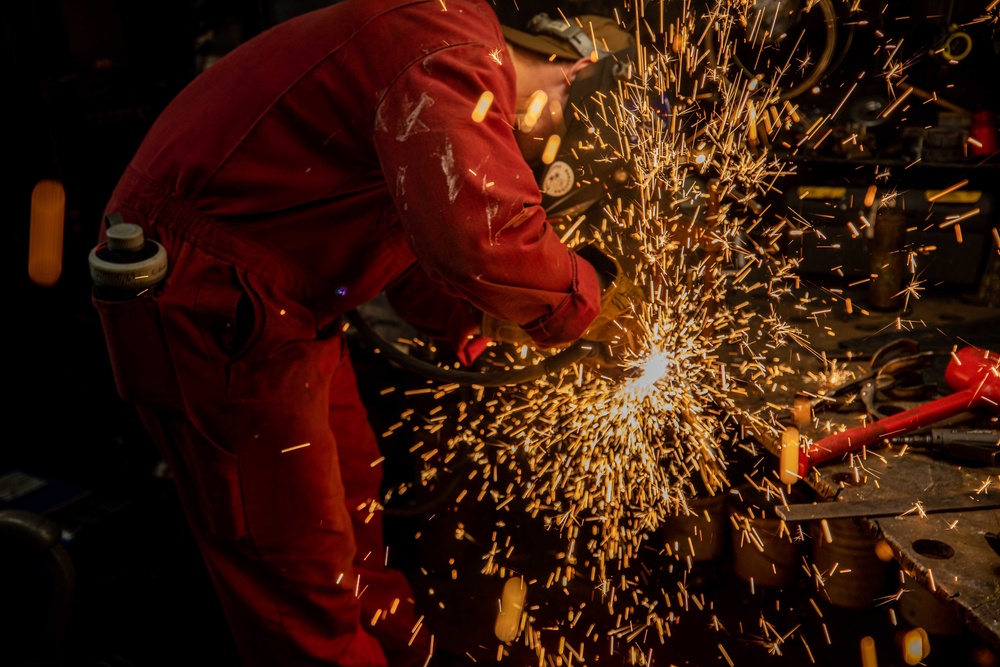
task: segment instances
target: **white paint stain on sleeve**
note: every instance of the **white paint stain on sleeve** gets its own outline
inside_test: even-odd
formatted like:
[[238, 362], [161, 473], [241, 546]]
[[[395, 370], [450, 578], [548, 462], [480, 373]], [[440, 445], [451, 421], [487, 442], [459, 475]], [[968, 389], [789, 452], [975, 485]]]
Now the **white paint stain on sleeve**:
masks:
[[[406, 166], [400, 166], [397, 172], [395, 188], [396, 186], [396, 197], [398, 201], [402, 201], [405, 194], [405, 184]], [[404, 211], [407, 207], [405, 201], [403, 205]]]
[[429, 131], [429, 127], [420, 120], [420, 114], [426, 108], [434, 104], [434, 100], [426, 93], [421, 93], [420, 99], [415, 104], [411, 104], [409, 100], [404, 101], [404, 113], [401, 119], [398, 131], [396, 137], [397, 141], [404, 142], [411, 136], [417, 133]]
[[482, 180], [481, 192], [486, 203], [485, 208], [486, 221], [488, 233], [488, 240], [491, 246], [496, 244], [496, 239], [493, 232], [493, 221], [499, 212], [500, 206], [500, 201], [490, 195], [490, 186], [493, 184], [484, 176]]
[[499, 211], [499, 203], [495, 202], [490, 202], [486, 207], [486, 212], [488, 233], [488, 237], [490, 245], [496, 245], [497, 241], [496, 237], [493, 232], [493, 221]]
[[451, 142], [446, 137], [443, 151], [440, 155], [441, 165], [446, 181], [448, 188], [448, 195], [449, 203], [454, 203], [461, 188], [461, 181], [455, 167], [455, 161]]
[[375, 122], [375, 130], [381, 132], [386, 132], [388, 129], [383, 112], [384, 107], [380, 105], [376, 111]]

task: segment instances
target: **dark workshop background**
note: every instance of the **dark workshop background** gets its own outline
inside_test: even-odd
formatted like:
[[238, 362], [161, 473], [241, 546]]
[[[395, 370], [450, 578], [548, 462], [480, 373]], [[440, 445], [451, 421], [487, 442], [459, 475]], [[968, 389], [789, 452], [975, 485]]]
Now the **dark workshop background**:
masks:
[[[102, 208], [122, 170], [158, 111], [198, 72], [246, 38], [286, 18], [329, 3], [318, 0], [6, 0], [2, 4], [4, 105], [2, 209], [13, 237], [5, 244], [3, 262], [12, 300], [4, 310], [8, 329], [6, 434], [0, 453], [0, 475], [15, 472], [47, 483], [26, 508], [0, 494], [0, 508], [17, 506], [56, 520], [76, 574], [74, 594], [43, 582], [31, 602], [0, 600], [0, 664], [34, 642], [40, 660], [51, 648], [52, 632], [65, 631], [72, 664], [135, 667], [197, 664], [234, 665], [232, 645], [167, 476], [129, 408], [115, 394], [95, 313], [91, 310], [87, 255], [96, 238]], [[825, 234], [792, 241], [789, 251], [801, 253], [803, 274], [817, 281], [841, 277], [846, 285], [868, 272], [869, 241], [845, 231], [869, 184], [887, 164], [894, 168], [884, 184], [914, 193], [911, 207], [920, 209], [919, 192], [964, 180], [983, 194], [980, 214], [965, 223], [965, 242], [958, 248], [952, 230], [926, 229], [924, 242], [939, 249], [918, 259], [927, 290], [968, 303], [997, 305], [1000, 281], [991, 231], [997, 226], [996, 198], [1000, 184], [995, 142], [992, 154], [969, 154], [967, 117], [933, 101], [917, 106], [904, 122], [879, 117], [889, 103], [884, 79], [864, 79], [834, 137], [820, 150], [795, 155], [798, 173], [772, 203], [816, 217]], [[901, 4], [911, 19], [896, 22], [883, 3], [872, 3], [870, 27], [838, 25], [838, 46], [819, 85], [801, 104], [820, 114], [832, 112], [861, 70], [870, 68], [876, 28], [900, 30], [906, 48], [942, 42], [973, 3], [923, 0]], [[910, 79], [916, 91], [934, 91], [970, 113], [1000, 111], [996, 21], [971, 25], [971, 51], [958, 65], [928, 55], [912, 65]], [[67, 190], [63, 274], [53, 287], [39, 287], [29, 279], [27, 268], [31, 190], [40, 179], [59, 179]], [[843, 187], [840, 202], [799, 197], [795, 182]], [[562, 2], [566, 13], [606, 11], [607, 2]], [[23, 574], [0, 552], [0, 582], [21, 579]], [[362, 356], [374, 386], [390, 369]], [[517, 2], [522, 16], [547, 3]], [[865, 151], [843, 138], [861, 135]], [[934, 215], [949, 215], [947, 207], [938, 207]], [[919, 157], [919, 166], [903, 169]]]

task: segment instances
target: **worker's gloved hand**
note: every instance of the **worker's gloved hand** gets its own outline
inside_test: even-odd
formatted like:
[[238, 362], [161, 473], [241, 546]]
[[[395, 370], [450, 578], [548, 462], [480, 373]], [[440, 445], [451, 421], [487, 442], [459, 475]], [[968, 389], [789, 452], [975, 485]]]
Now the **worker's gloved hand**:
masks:
[[455, 306], [449, 317], [446, 329], [448, 340], [454, 350], [459, 363], [465, 366], [471, 366], [475, 361], [486, 349], [492, 341], [491, 337], [484, 335], [482, 329], [482, 312], [470, 304], [463, 302]]
[[[576, 250], [578, 254], [589, 262], [596, 269], [602, 290], [600, 312], [581, 338], [598, 343], [598, 349], [588, 358], [589, 362], [599, 366], [616, 366], [620, 361], [622, 352], [627, 349], [636, 349], [642, 340], [634, 310], [645, 300], [644, 292], [628, 278], [617, 260], [591, 245]], [[525, 331], [515, 323], [484, 314], [480, 332], [487, 338], [517, 345], [533, 345], [533, 341]]]
[[482, 335], [490, 339], [506, 343], [517, 345], [534, 345], [533, 341], [529, 335], [518, 325], [511, 321], [497, 318], [487, 313], [482, 313], [481, 330]]
[[637, 351], [642, 342], [643, 333], [639, 324], [638, 309], [646, 301], [644, 291], [627, 276], [616, 259], [602, 252], [591, 244], [577, 250], [578, 254], [589, 262], [596, 269], [602, 286], [601, 311], [581, 338], [599, 343], [599, 348], [587, 359], [599, 367], [614, 367], [619, 365], [625, 351]]

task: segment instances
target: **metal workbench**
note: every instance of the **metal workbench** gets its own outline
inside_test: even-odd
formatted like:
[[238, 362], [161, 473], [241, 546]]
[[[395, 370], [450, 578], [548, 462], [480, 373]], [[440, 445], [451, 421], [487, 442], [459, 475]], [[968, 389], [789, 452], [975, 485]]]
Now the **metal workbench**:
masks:
[[[859, 508], [856, 520], [869, 529], [878, 542], [888, 545], [902, 575], [899, 590], [905, 595], [929, 595], [943, 607], [944, 611], [1000, 652], [1000, 554], [993, 548], [991, 536], [1000, 533], [1000, 512], [996, 502], [1000, 493], [1000, 466], [972, 465], [883, 442], [878, 446], [816, 466], [795, 485], [808, 487], [818, 506], [833, 502]], [[872, 317], [863, 322], [843, 320], [816, 323], [831, 343], [826, 352], [841, 357], [840, 369], [860, 376], [870, 369], [862, 359], [896, 336], [917, 340], [922, 350], [934, 350], [938, 361], [926, 371], [926, 380], [939, 386], [939, 395], [950, 391], [942, 379], [949, 352], [956, 346], [973, 345], [997, 351], [1000, 322], [995, 308], [981, 308], [951, 301], [921, 303], [922, 312], [909, 317], [920, 324], [904, 330], [893, 327], [890, 315]], [[794, 367], [795, 372], [784, 374], [780, 383], [739, 398], [737, 402], [756, 417], [742, 420], [750, 435], [771, 454], [772, 476], [777, 478], [782, 424], [791, 424], [791, 409], [798, 392], [814, 393], [817, 389], [815, 378], [825, 365], [819, 357], [784, 351], [771, 361]], [[858, 426], [864, 412], [846, 413], [816, 411], [808, 423], [799, 423], [800, 438], [812, 442], [842, 427]], [[962, 415], [968, 425], [998, 429], [997, 415], [975, 412]], [[864, 503], [895, 508], [892, 515], [864, 516]], [[925, 509], [941, 502], [968, 506], [956, 511]], [[819, 517], [832, 508], [818, 507], [815, 515]], [[898, 404], [902, 410], [918, 403]], [[857, 362], [843, 358], [856, 355]]]

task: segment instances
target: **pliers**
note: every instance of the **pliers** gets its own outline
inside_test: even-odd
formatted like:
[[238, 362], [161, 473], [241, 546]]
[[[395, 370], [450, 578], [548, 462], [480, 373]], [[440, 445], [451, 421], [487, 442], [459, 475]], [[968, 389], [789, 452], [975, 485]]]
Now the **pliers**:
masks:
[[882, 347], [873, 354], [869, 364], [870, 371], [864, 375], [844, 383], [818, 396], [810, 397], [810, 405], [813, 410], [834, 409], [839, 412], [854, 410], [859, 400], [869, 415], [879, 418], [886, 416], [879, 408], [877, 397], [881, 393], [891, 398], [902, 400], [917, 400], [927, 395], [935, 387], [922, 382], [920, 370], [933, 362], [934, 352], [920, 352], [918, 343], [910, 339], [900, 339]]

